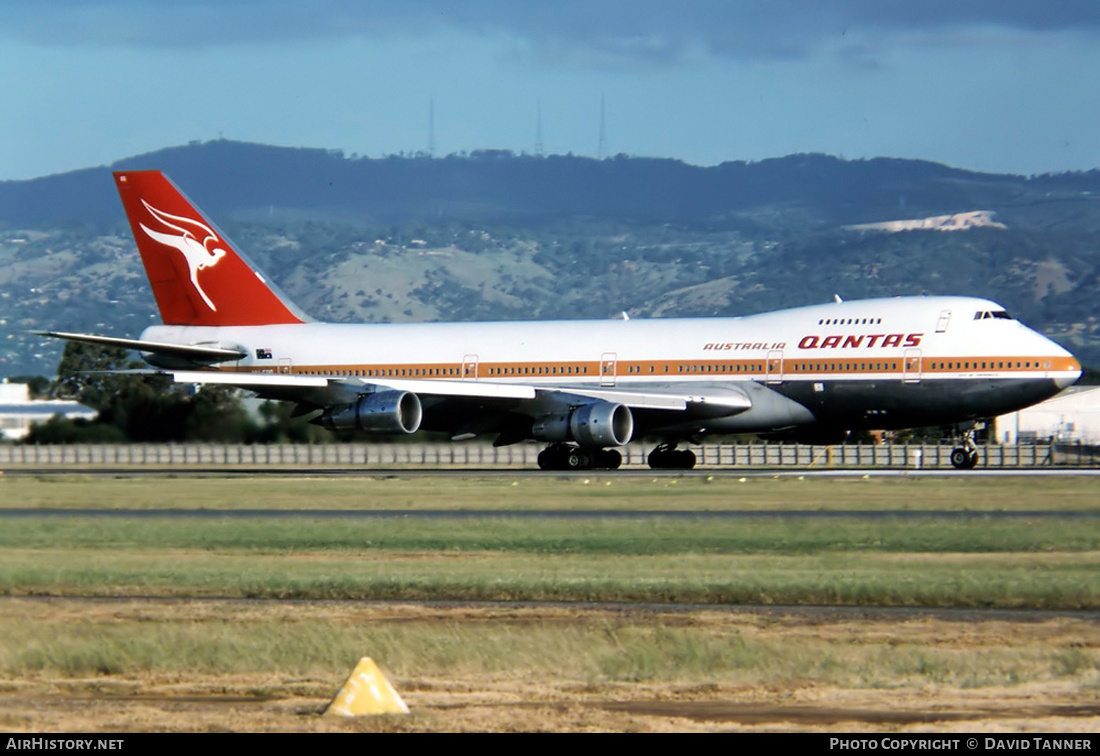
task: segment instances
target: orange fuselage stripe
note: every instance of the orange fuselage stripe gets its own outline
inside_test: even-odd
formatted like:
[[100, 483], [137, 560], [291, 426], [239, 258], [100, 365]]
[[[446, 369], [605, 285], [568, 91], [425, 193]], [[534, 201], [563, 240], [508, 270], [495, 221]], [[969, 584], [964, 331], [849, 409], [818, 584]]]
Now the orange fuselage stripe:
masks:
[[884, 373], [894, 376], [905, 374], [945, 377], [982, 372], [1028, 374], [1079, 370], [1079, 364], [1071, 357], [939, 357], [868, 359], [795, 359], [644, 361], [626, 360], [570, 362], [478, 362], [347, 364], [310, 365], [280, 364], [274, 358], [270, 364], [259, 364], [241, 368], [225, 367], [220, 369], [235, 372], [280, 372], [298, 374], [391, 378], [476, 378], [491, 379], [544, 378], [677, 376], [706, 374], [724, 376], [765, 376], [779, 374], [790, 380], [803, 376], [828, 374], [832, 377], [854, 376], [863, 377]]

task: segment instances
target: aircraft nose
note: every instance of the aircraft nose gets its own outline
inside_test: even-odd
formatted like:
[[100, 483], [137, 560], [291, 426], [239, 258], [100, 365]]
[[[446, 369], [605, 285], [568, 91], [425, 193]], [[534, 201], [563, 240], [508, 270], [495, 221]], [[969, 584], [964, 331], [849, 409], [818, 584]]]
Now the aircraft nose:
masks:
[[1063, 389], [1073, 385], [1079, 380], [1082, 374], [1082, 370], [1079, 362], [1073, 359], [1070, 368], [1071, 372], [1059, 377], [1055, 378], [1055, 384], [1059, 389]]

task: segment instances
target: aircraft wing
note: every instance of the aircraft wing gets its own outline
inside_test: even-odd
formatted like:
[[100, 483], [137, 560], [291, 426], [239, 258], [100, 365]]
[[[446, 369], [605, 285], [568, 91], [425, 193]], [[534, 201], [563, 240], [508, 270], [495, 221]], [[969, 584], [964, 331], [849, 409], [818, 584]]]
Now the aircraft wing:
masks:
[[601, 401], [622, 404], [633, 409], [685, 411], [712, 416], [728, 416], [750, 409], [753, 404], [748, 394], [734, 386], [704, 387], [695, 384], [690, 387], [666, 386], [650, 388], [602, 388], [582, 386], [507, 383], [476, 380], [398, 379], [372, 379], [365, 381], [359, 378], [223, 371], [154, 370], [149, 373], [170, 375], [174, 381], [184, 383], [228, 385], [252, 391], [265, 398], [293, 399], [314, 404], [320, 407], [353, 400], [357, 395], [379, 390], [408, 391], [423, 397], [463, 398], [486, 400], [511, 400], [520, 404], [530, 402], [535, 410], [551, 409], [555, 405], [575, 405]]

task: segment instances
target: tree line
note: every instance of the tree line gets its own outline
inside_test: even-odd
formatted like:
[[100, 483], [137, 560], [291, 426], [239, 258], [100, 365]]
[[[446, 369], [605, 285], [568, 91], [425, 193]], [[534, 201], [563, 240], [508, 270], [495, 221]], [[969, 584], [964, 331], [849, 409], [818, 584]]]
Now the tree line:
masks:
[[205, 386], [198, 389], [173, 383], [168, 376], [118, 372], [146, 368], [144, 364], [132, 358], [127, 350], [69, 341], [64, 348], [55, 381], [40, 378], [30, 381], [32, 393], [49, 398], [77, 401], [97, 411], [95, 420], [69, 419], [56, 415], [46, 422], [32, 426], [24, 443], [45, 444], [150, 442], [284, 443], [314, 443], [341, 440], [337, 436], [309, 423], [307, 418], [291, 418], [292, 405], [281, 402], [262, 402], [252, 410], [247, 407], [239, 390], [222, 386]]

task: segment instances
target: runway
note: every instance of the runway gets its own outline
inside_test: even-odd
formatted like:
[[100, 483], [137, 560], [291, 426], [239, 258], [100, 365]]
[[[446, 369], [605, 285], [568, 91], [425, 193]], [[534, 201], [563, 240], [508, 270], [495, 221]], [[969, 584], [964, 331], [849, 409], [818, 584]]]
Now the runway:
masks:
[[83, 467], [12, 467], [0, 469], [0, 475], [18, 477], [89, 475], [98, 477], [231, 478], [251, 477], [390, 478], [439, 478], [608, 479], [673, 479], [678, 478], [701, 479], [804, 479], [887, 479], [891, 478], [938, 479], [963, 478], [967, 479], [1069, 477], [1100, 478], [1100, 468], [1006, 468], [968, 470], [895, 468], [802, 469], [778, 468], [706, 468], [691, 470], [656, 470], [641, 468], [575, 471], [546, 471], [535, 469], [497, 468], [369, 467], [258, 466], [254, 467], [194, 466], [130, 466], [118, 467], [94, 465]]

